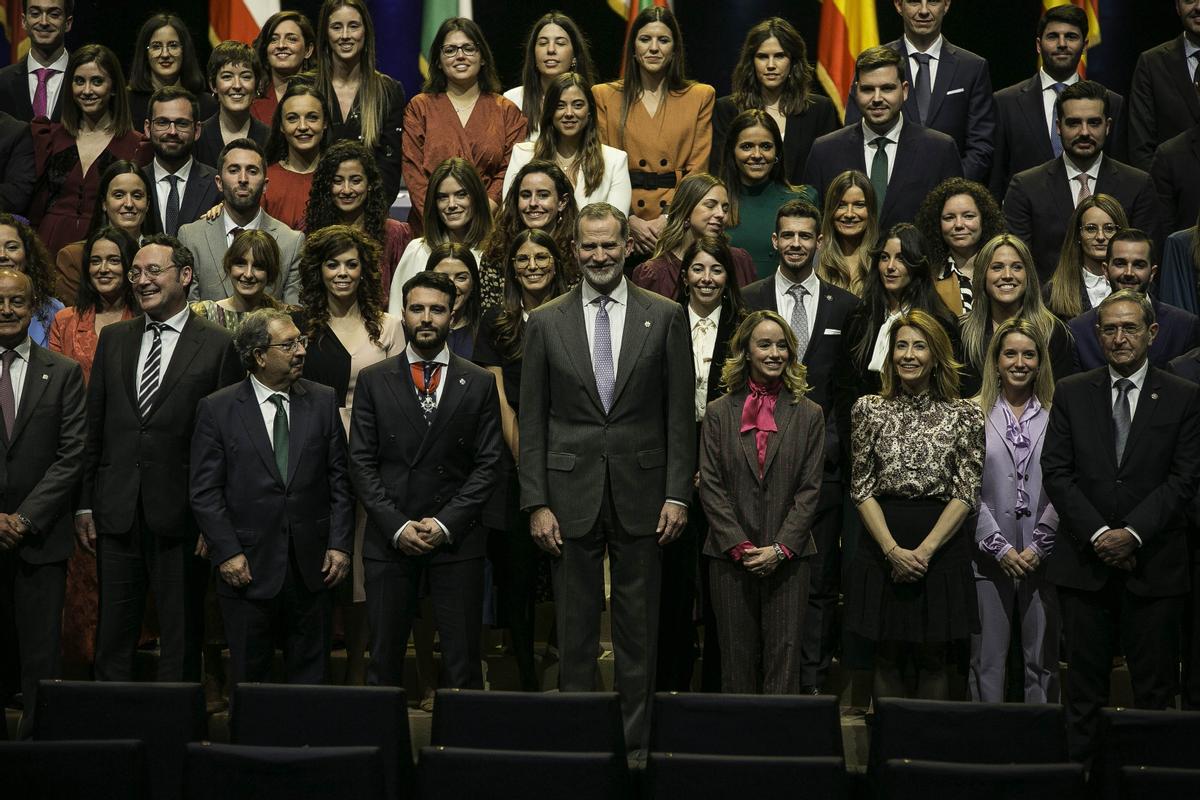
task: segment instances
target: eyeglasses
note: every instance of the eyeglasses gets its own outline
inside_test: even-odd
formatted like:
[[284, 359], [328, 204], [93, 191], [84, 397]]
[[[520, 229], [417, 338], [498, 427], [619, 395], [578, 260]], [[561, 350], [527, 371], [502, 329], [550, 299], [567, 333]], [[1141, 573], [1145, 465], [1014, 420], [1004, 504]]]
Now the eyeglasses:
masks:
[[1110, 324], [1099, 327], [1101, 335], [1107, 338], [1114, 338], [1119, 332], [1128, 337], [1133, 337], [1139, 335], [1145, 330], [1145, 326], [1131, 323], [1121, 325]]
[[469, 43], [460, 45], [446, 45], [442, 46], [441, 51], [442, 56], [448, 58], [453, 58], [461, 51], [463, 55], [470, 57], [475, 56], [478, 52], [478, 47], [474, 44]]
[[543, 268], [550, 266], [554, 263], [553, 257], [550, 253], [544, 252], [540, 252], [533, 255], [532, 257], [527, 254], [518, 255], [514, 257], [514, 264], [518, 270], [525, 270], [529, 269], [531, 262], [538, 267]]
[[1111, 237], [1120, 229], [1117, 225], [1109, 223], [1101, 226], [1093, 223], [1089, 223], [1081, 226], [1083, 233], [1089, 236], [1093, 236], [1102, 231], [1106, 237]]
[[163, 117], [157, 117], [150, 122], [153, 129], [158, 132], [167, 132], [173, 125], [179, 133], [186, 133], [191, 131], [194, 125], [194, 121], [186, 119], [171, 119]]
[[275, 347], [279, 348], [284, 352], [290, 354], [295, 353], [298, 347], [306, 348], [309, 341], [309, 337], [305, 335], [301, 335], [295, 339], [285, 342], [268, 344], [267, 347]]
[[144, 274], [151, 279], [156, 279], [167, 270], [173, 268], [178, 268], [178, 265], [171, 264], [166, 266], [154, 265], [150, 265], [143, 269], [134, 268], [129, 270], [126, 274], [126, 278], [132, 283], [136, 283]]
[[152, 56], [159, 56], [164, 50], [170, 55], [179, 55], [181, 52], [181, 43], [178, 41], [170, 41], [164, 44], [157, 42], [151, 44], [146, 48], [148, 53]]
[[89, 259], [89, 266], [94, 268], [103, 265], [119, 268], [123, 265], [123, 261], [120, 255], [111, 255], [106, 257], [94, 256]]

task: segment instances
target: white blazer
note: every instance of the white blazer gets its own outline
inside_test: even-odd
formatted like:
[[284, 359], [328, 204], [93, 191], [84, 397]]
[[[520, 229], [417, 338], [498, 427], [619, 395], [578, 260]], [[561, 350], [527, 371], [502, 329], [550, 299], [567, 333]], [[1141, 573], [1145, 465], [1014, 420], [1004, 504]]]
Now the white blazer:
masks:
[[[586, 193], [582, 180], [574, 188], [574, 195], [579, 209], [593, 202], [607, 202], [628, 215], [631, 203], [631, 187], [627, 152], [602, 144], [602, 152], [604, 163], [604, 174], [600, 184], [592, 194]], [[519, 170], [533, 159], [534, 142], [522, 142], [516, 144], [512, 150], [507, 171], [504, 178], [503, 192], [506, 196]]]

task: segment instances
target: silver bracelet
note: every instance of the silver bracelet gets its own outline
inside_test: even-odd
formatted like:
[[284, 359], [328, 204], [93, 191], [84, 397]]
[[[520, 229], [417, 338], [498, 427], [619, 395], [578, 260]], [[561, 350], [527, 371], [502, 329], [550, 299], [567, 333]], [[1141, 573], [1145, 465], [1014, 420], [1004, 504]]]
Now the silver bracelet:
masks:
[[780, 561], [785, 560], [785, 556], [782, 547], [779, 543], [774, 543], [773, 546], [778, 560]]

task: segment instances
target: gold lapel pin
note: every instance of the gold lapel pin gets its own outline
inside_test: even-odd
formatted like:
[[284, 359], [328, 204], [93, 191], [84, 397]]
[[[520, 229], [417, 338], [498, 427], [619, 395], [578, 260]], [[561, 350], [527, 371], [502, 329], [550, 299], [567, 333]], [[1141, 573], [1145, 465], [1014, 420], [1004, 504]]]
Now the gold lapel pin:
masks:
[[464, 385], [467, 383], [466, 382], [465, 378], [460, 377], [459, 381], [460, 385]]
[[647, 320], [647, 321], [644, 322], [644, 327], [646, 328], [650, 328], [651, 326], [651, 322]]

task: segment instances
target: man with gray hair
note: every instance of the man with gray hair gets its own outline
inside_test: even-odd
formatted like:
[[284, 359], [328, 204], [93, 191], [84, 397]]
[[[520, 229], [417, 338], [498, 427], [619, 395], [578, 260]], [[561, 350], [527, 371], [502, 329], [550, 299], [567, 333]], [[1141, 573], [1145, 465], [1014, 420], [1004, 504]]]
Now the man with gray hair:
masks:
[[576, 226], [574, 247], [583, 280], [577, 288], [531, 312], [526, 335], [520, 409], [521, 507], [531, 514], [531, 534], [538, 545], [553, 556], [557, 623], [561, 654], [560, 690], [589, 691], [596, 687], [596, 662], [604, 588], [603, 560], [606, 552], [611, 563], [612, 624], [617, 686], [621, 699], [627, 748], [635, 752], [644, 746], [654, 682], [662, 547], [677, 539], [684, 529], [696, 471], [695, 382], [688, 327], [682, 306], [631, 284], [622, 272], [632, 246], [626, 215], [607, 203], [594, 203], [581, 210]]
[[353, 539], [354, 508], [347, 470], [347, 446], [333, 389], [301, 378], [307, 342], [287, 313], [266, 308], [248, 315], [233, 340], [248, 377], [201, 400], [191, 448], [191, 507], [220, 576], [217, 591], [230, 650], [233, 682], [270, 681], [276, 628], [285, 629], [284, 664], [288, 683], [324, 683], [332, 625], [332, 589], [348, 575]]

